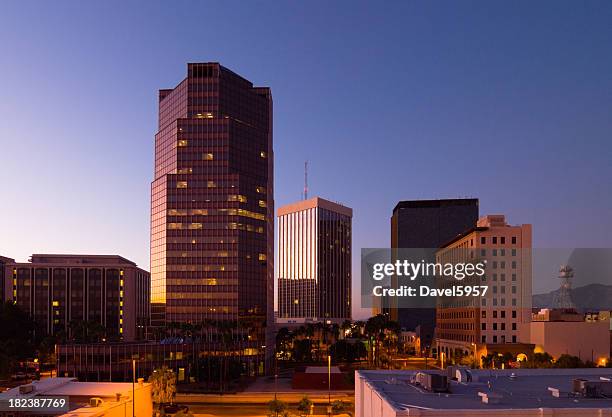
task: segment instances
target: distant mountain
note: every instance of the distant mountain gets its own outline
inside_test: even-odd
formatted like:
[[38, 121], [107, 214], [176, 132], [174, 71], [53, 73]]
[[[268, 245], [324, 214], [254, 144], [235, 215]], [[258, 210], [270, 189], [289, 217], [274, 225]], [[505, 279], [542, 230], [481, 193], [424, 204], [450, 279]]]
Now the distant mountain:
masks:
[[[587, 311], [612, 310], [612, 285], [594, 284], [590, 284], [572, 289], [571, 297], [578, 310]], [[553, 301], [560, 290], [557, 290], [547, 293], [533, 295], [532, 302], [534, 308], [555, 308]]]

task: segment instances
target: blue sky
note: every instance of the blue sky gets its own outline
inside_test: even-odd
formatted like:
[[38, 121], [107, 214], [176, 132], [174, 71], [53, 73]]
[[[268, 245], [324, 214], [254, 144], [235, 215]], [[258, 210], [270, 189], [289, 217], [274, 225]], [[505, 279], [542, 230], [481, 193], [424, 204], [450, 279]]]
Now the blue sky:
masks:
[[274, 100], [276, 206], [301, 198], [304, 160], [309, 160], [310, 193], [354, 207], [354, 274], [357, 279], [361, 247], [383, 247], [389, 245], [389, 216], [397, 200], [471, 196], [481, 198], [481, 213], [505, 213], [511, 223], [533, 223], [536, 247], [612, 247], [612, 3], [603, 1], [481, 2], [403, 1], [399, 2], [317, 1], [301, 2], [227, 1], [40, 2], [4, 1], [0, 11], [0, 214], [0, 254], [24, 260], [34, 252], [119, 253], [148, 268], [149, 216], [149, 187], [152, 178], [157, 89], [175, 86], [186, 74], [186, 62], [218, 61], [257, 84], [272, 87]]

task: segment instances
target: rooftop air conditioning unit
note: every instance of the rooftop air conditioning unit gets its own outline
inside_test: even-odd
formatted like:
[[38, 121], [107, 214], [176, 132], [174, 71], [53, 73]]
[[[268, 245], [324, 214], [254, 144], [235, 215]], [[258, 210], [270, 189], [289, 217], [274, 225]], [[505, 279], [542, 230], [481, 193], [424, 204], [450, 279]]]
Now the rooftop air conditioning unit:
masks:
[[103, 403], [103, 399], [99, 397], [92, 397], [91, 399], [90, 397], [89, 403], [90, 407], [98, 407], [102, 405]]
[[447, 376], [435, 373], [418, 372], [415, 377], [415, 382], [422, 387], [427, 390], [433, 392], [447, 392], [449, 387], [448, 386], [448, 380]]
[[612, 382], [603, 380], [596, 380], [574, 379], [573, 386], [573, 391], [585, 397], [590, 398], [607, 398], [612, 397]]
[[30, 384], [26, 385], [23, 385], [19, 387], [19, 393], [22, 394], [28, 394], [33, 392], [34, 390], [34, 386]]

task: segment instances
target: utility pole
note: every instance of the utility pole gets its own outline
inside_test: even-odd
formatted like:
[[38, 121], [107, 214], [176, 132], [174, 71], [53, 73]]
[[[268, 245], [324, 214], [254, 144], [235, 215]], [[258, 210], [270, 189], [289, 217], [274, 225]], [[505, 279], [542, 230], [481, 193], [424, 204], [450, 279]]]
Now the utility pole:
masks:
[[308, 161], [305, 161], [304, 166], [304, 188], [303, 192], [304, 200], [307, 200], [308, 198]]

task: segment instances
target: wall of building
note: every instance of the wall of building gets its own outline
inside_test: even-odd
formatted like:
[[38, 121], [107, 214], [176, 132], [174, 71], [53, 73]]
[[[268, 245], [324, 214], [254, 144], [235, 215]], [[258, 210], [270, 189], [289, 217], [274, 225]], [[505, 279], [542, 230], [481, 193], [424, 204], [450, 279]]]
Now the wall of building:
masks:
[[457, 305], [439, 307], [447, 301], [443, 298], [438, 299], [436, 338], [438, 346], [449, 352], [459, 348], [471, 354], [477, 349], [477, 345], [519, 343], [523, 337], [524, 328], [531, 320], [532, 265], [531, 257], [532, 235], [531, 225], [526, 224], [515, 226], [507, 225], [504, 215], [491, 215], [482, 217], [474, 228], [446, 244], [437, 254], [438, 262], [486, 262], [486, 270], [484, 279], [468, 283], [474, 285], [487, 285], [488, 289], [485, 297], [474, 298], [466, 304], [466, 300], [460, 298]]
[[410, 415], [403, 411], [399, 413], [363, 378], [360, 376], [358, 371], [355, 371], [355, 417], [388, 417], [405, 416]]
[[537, 321], [530, 323], [530, 336], [529, 341], [536, 345], [536, 351], [544, 351], [556, 358], [564, 354], [581, 357], [580, 360], [598, 362], [602, 359], [609, 358], [610, 352], [610, 339], [609, 324], [607, 321], [591, 322], [558, 322]]
[[[250, 349], [258, 349], [266, 345], [268, 358], [273, 347], [272, 333], [264, 327], [273, 317], [273, 257], [274, 235], [272, 100], [270, 88], [254, 87], [252, 83], [218, 63], [188, 63], [186, 77], [175, 89], [164, 89], [159, 92], [159, 127], [155, 139], [155, 171], [151, 189], [151, 235], [152, 325], [161, 327], [170, 322], [195, 324], [210, 320], [227, 323], [250, 322], [254, 328], [249, 334]], [[234, 339], [246, 337], [246, 329]], [[217, 328], [209, 328], [208, 333], [218, 333]]]

